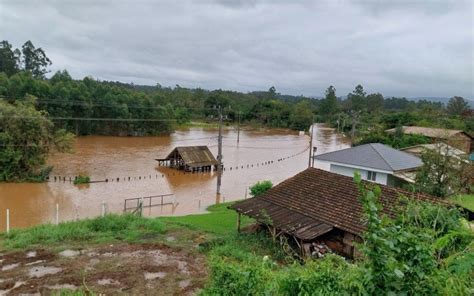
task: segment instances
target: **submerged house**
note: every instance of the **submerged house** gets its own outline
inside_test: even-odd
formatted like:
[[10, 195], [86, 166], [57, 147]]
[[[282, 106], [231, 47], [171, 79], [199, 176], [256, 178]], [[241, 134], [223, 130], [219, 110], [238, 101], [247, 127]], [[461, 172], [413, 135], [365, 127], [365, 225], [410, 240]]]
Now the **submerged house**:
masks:
[[[354, 242], [362, 242], [362, 234], [366, 228], [363, 218], [362, 205], [359, 198], [359, 191], [352, 177], [346, 176], [314, 168], [309, 168], [304, 171], [286, 180], [259, 196], [236, 203], [229, 207], [238, 212], [239, 216], [244, 215], [254, 218], [261, 224], [266, 225], [274, 238], [283, 235], [290, 237], [299, 247], [304, 257], [310, 252], [310, 245], [314, 242], [323, 242], [334, 251], [348, 257], [353, 257], [356, 252]], [[392, 218], [396, 215], [396, 207], [400, 205], [400, 195], [419, 200], [441, 202], [436, 198], [421, 194], [416, 194], [389, 186], [381, 185], [381, 196], [380, 201], [383, 206], [382, 213]]]
[[326, 162], [330, 164], [330, 171], [339, 174], [352, 177], [357, 170], [361, 175], [362, 179], [372, 181], [381, 184], [395, 186], [405, 182], [411, 182], [411, 179], [406, 178], [407, 172], [413, 172], [422, 165], [421, 159], [411, 154], [401, 151], [380, 143], [371, 143], [318, 155], [314, 156], [315, 160]]
[[[421, 135], [431, 139], [434, 141], [437, 141], [441, 140], [447, 144], [463, 151], [468, 154], [474, 149], [473, 141], [473, 137], [465, 132], [461, 130], [446, 129], [438, 128], [433, 128], [413, 126], [403, 126], [402, 130], [404, 134]], [[387, 133], [396, 133], [396, 128], [386, 130]]]
[[168, 154], [166, 158], [156, 159], [159, 163], [159, 165], [166, 165], [180, 170], [184, 170], [189, 172], [200, 171], [211, 171], [214, 166], [215, 169], [219, 162], [215, 158], [212, 153], [207, 146], [183, 146], [175, 148]]

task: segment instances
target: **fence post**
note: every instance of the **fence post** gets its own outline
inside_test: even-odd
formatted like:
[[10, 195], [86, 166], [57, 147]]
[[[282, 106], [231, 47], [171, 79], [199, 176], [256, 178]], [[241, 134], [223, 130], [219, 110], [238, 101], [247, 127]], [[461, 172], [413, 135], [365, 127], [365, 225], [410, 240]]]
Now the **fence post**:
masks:
[[140, 198], [139, 203], [139, 216], [142, 216], [143, 214], [143, 198]]
[[8, 208], [6, 211], [6, 229], [7, 235], [10, 231], [10, 212]]
[[102, 201], [102, 207], [101, 216], [104, 217], [106, 213], [106, 206], [105, 201]]
[[59, 223], [59, 205], [60, 204], [56, 203], [56, 209], [55, 222], [57, 226]]

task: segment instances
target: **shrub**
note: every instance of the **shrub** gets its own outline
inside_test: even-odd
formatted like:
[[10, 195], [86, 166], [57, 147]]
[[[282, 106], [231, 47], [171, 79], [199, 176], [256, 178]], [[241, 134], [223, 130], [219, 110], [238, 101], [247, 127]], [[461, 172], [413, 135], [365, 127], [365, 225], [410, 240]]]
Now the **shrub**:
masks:
[[204, 291], [203, 295], [262, 295], [264, 291], [270, 293], [269, 285], [271, 281], [272, 274], [270, 269], [266, 267], [264, 261], [244, 264], [240, 264], [219, 258], [212, 258], [211, 263], [211, 279], [208, 285]]
[[75, 184], [73, 185], [82, 184], [90, 183], [90, 178], [89, 176], [79, 175], [78, 177], [77, 175], [77, 178], [75, 178], [73, 183]]
[[342, 257], [335, 255], [329, 255], [322, 259], [315, 261], [309, 261], [306, 265], [294, 264], [284, 272], [283, 271], [278, 279], [278, 292], [282, 295], [340, 295], [345, 294], [345, 288], [343, 285], [346, 272], [350, 269], [349, 265]]
[[271, 181], [267, 180], [263, 181], [260, 181], [250, 187], [250, 193], [253, 198], [262, 194], [271, 188], [272, 188], [273, 185]]

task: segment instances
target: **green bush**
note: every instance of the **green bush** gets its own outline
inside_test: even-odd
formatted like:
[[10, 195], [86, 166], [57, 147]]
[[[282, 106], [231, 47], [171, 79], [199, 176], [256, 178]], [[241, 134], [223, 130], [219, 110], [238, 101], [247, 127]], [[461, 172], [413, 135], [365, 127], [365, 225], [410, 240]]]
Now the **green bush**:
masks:
[[329, 255], [321, 260], [314, 261], [310, 261], [305, 265], [295, 264], [281, 273], [278, 279], [278, 290], [280, 295], [341, 295], [346, 293], [346, 289], [344, 286], [344, 280], [348, 272], [352, 270], [349, 263], [346, 262], [342, 257], [335, 255]]
[[75, 178], [73, 183], [76, 185], [79, 184], [83, 184], [90, 183], [90, 178], [91, 177], [87, 176], [80, 175]]
[[401, 134], [403, 135], [391, 134], [383, 132], [374, 132], [370, 131], [372, 132], [367, 132], [361, 135], [357, 140], [355, 144], [356, 146], [359, 145], [371, 143], [380, 143], [399, 149], [403, 148], [423, 144], [427, 144], [431, 141], [426, 137], [419, 135]]
[[272, 274], [270, 269], [266, 267], [263, 259], [259, 262], [254, 262], [251, 264], [240, 264], [219, 258], [213, 258], [211, 261], [211, 279], [203, 294], [204, 295], [263, 295], [265, 291], [267, 293], [271, 293], [269, 286]]
[[272, 188], [273, 185], [271, 181], [267, 180], [263, 181], [260, 181], [250, 187], [250, 193], [253, 198], [262, 194], [271, 188]]

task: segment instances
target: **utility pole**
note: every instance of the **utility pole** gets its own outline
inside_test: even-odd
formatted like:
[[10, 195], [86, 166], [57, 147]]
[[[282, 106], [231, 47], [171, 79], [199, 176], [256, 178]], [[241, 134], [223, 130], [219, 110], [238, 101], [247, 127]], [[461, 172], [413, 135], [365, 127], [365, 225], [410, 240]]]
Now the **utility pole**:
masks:
[[240, 138], [240, 111], [238, 111], [238, 124], [237, 129], [238, 133], [237, 138], [237, 144], [239, 144]]
[[221, 180], [222, 174], [222, 125], [223, 121], [222, 108], [221, 106], [218, 106], [219, 118], [219, 124], [218, 145], [218, 153], [217, 158], [218, 162], [217, 171], [217, 190], [215, 194], [220, 195]]
[[312, 161], [312, 152], [313, 148], [312, 150], [313, 135], [313, 131], [314, 123], [312, 123], [310, 131], [310, 140], [309, 145], [310, 143], [309, 152], [309, 157], [308, 168], [311, 167]]
[[313, 147], [312, 163], [311, 167], [315, 168], [314, 167], [315, 157], [314, 158], [316, 151], [317, 153], [317, 147]]

